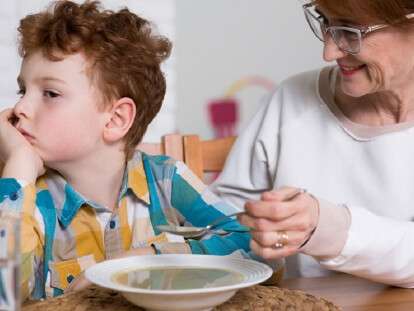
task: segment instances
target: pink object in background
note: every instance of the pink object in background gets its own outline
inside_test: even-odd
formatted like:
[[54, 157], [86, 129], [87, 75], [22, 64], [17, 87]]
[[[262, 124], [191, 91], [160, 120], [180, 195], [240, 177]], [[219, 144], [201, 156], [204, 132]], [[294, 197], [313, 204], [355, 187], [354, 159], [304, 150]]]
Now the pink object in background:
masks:
[[208, 105], [209, 117], [215, 133], [215, 137], [219, 138], [224, 137], [236, 135], [236, 128], [238, 121], [239, 116], [238, 107], [238, 102], [233, 98], [222, 98], [211, 101]]
[[261, 76], [253, 76], [244, 77], [232, 83], [225, 93], [223, 97], [214, 100], [208, 103], [208, 109], [210, 122], [214, 130], [216, 138], [218, 138], [237, 135], [237, 129], [239, 118], [239, 103], [235, 97], [238, 92], [250, 86], [258, 86], [270, 92], [275, 91], [276, 85], [270, 80]]

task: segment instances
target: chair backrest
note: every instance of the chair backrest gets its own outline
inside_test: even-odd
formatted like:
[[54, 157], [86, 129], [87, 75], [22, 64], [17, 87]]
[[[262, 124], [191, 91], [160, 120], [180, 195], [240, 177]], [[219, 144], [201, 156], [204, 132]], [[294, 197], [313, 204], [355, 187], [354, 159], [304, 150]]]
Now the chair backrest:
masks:
[[220, 172], [224, 165], [227, 156], [236, 138], [235, 136], [209, 140], [200, 140], [199, 135], [188, 135], [170, 134], [162, 137], [161, 143], [141, 143], [137, 148], [149, 154], [162, 154], [170, 156], [185, 163], [196, 175], [203, 179], [205, 173], [209, 173]]

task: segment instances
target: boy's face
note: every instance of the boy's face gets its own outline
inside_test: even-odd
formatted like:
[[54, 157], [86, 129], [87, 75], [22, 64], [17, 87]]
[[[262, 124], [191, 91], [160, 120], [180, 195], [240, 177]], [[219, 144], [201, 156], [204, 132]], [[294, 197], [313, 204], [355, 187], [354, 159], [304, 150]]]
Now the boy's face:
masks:
[[18, 79], [21, 97], [15, 107], [15, 113], [18, 118], [16, 126], [25, 136], [49, 167], [58, 169], [60, 164], [78, 162], [93, 156], [93, 152], [103, 145], [102, 133], [107, 119], [107, 113], [98, 107], [101, 96], [90, 80], [86, 73], [87, 63], [83, 55], [79, 53], [67, 56], [61, 61], [51, 61], [44, 57], [40, 51], [27, 56], [23, 61]]

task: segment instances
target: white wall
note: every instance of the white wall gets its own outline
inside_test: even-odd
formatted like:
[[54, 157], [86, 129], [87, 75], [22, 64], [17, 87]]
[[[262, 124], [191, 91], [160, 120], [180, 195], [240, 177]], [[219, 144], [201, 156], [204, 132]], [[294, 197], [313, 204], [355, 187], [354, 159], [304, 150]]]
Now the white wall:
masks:
[[17, 54], [16, 39], [16, 28], [18, 24], [18, 20], [17, 16], [18, 12], [17, 7], [17, 2], [13, 1], [0, 1], [0, 109], [11, 106], [16, 102], [18, 88], [16, 80], [18, 73], [19, 58]]
[[[35, 13], [44, 8], [52, 1], [49, 0], [15, 0], [11, 1], [0, 1], [0, 109], [14, 105], [17, 99], [16, 91], [17, 87], [16, 78], [19, 72], [20, 60], [17, 54], [17, 27], [20, 19], [28, 14]], [[131, 10], [155, 23], [160, 33], [165, 35], [174, 40], [175, 34], [175, 15], [176, 11], [175, 0], [103, 0], [101, 1], [105, 8], [116, 9], [127, 6]], [[175, 108], [175, 57], [173, 52], [172, 57], [164, 64], [164, 71], [166, 72], [168, 89], [162, 110], [150, 126], [145, 138], [146, 141], [158, 141], [161, 135], [175, 131], [176, 127], [175, 122], [175, 117], [176, 113]], [[83, 2], [79, 0], [75, 2]]]
[[[195, 132], [206, 138], [212, 136], [204, 105], [212, 98], [220, 97], [232, 82], [247, 75], [259, 74], [278, 82], [295, 73], [319, 67], [323, 64], [321, 57], [321, 44], [313, 35], [306, 25], [299, 1], [289, 0], [177, 0], [176, 50], [177, 56], [177, 123], [179, 130], [183, 133]], [[238, 96], [241, 107], [243, 126], [258, 107], [258, 101], [266, 92], [258, 87], [242, 90]]]

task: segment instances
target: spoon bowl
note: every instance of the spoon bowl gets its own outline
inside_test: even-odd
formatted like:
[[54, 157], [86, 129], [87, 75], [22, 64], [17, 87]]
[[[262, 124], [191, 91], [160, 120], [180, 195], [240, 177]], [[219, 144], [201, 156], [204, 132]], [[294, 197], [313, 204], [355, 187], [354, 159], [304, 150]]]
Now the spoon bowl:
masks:
[[156, 228], [162, 232], [166, 232], [182, 236], [186, 238], [198, 238], [208, 233], [213, 233], [221, 235], [227, 234], [233, 232], [246, 232], [250, 231], [250, 228], [244, 226], [240, 228], [232, 229], [214, 229], [214, 228], [230, 217], [233, 217], [244, 213], [244, 211], [238, 211], [238, 212], [223, 216], [216, 219], [208, 225], [204, 227], [187, 226], [165, 225], [158, 225]]
[[181, 226], [170, 225], [158, 225], [157, 227], [161, 232], [165, 232], [182, 236], [186, 238], [195, 238], [200, 237], [208, 233], [208, 232], [212, 232], [220, 234], [226, 234], [227, 232], [223, 230], [210, 230], [204, 227]]

